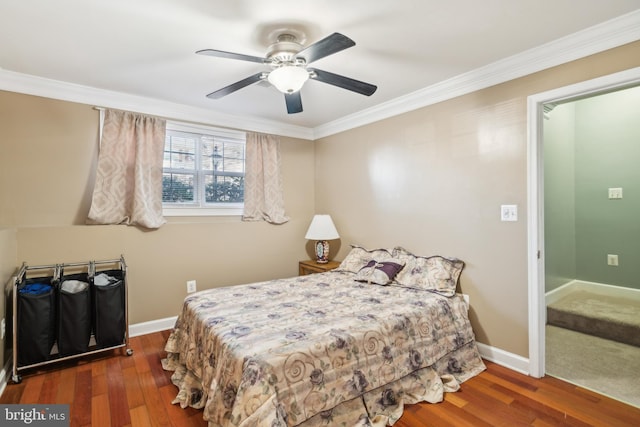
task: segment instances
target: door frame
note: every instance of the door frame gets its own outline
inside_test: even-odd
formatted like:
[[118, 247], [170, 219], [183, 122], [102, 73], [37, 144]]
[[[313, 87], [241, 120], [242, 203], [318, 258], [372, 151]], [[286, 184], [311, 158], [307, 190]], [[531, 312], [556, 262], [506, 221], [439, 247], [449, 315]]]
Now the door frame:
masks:
[[543, 152], [543, 105], [547, 103], [559, 103], [568, 102], [640, 84], [640, 67], [631, 69], [571, 85], [532, 95], [527, 98], [527, 157], [527, 197], [528, 201], [527, 218], [528, 251], [529, 351], [529, 375], [539, 378], [545, 375], [545, 327], [546, 321], [544, 243], [544, 175]]

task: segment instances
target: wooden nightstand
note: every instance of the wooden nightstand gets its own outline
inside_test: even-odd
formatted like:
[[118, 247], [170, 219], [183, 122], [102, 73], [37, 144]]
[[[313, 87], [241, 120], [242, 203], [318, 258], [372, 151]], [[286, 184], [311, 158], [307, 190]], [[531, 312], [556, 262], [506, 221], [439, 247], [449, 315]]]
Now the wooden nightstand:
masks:
[[299, 276], [306, 275], [316, 273], [326, 272], [332, 270], [336, 268], [341, 264], [337, 261], [329, 261], [328, 263], [320, 264], [313, 260], [299, 261]]

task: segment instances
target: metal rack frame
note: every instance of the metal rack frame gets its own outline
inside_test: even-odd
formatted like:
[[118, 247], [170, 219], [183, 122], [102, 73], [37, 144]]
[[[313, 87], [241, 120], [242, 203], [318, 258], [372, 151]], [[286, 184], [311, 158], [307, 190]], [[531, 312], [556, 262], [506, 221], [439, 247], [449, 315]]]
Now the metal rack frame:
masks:
[[[82, 357], [121, 348], [126, 348], [126, 355], [131, 357], [133, 351], [129, 346], [128, 294], [127, 275], [127, 266], [122, 254], [119, 259], [58, 264], [34, 266], [29, 266], [23, 263], [17, 275], [12, 280], [12, 381], [19, 384], [22, 380], [19, 372], [25, 370], [63, 361]], [[18, 357], [19, 353], [18, 342], [18, 287], [26, 276], [28, 271], [41, 270], [54, 270], [54, 277], [58, 277], [65, 267], [87, 267], [88, 274], [90, 278], [95, 276], [97, 265], [118, 265], [123, 274], [124, 298], [124, 312], [125, 328], [124, 339], [122, 343], [117, 345], [106, 347], [89, 349], [88, 351], [66, 356], [56, 356], [54, 352], [50, 359], [40, 362], [22, 366], [18, 366]], [[90, 339], [95, 339], [93, 330]]]

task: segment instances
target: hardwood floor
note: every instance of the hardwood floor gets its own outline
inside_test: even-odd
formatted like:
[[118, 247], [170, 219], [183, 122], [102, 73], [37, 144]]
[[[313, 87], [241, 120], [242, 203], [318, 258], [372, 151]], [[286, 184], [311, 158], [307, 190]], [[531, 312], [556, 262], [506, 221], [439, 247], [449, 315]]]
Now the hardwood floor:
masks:
[[[0, 403], [70, 403], [71, 426], [176, 426], [206, 426], [201, 411], [190, 408], [184, 409], [170, 403], [178, 390], [170, 381], [170, 373], [163, 370], [160, 363], [168, 331], [131, 338], [130, 344], [135, 353], [128, 358], [119, 349], [110, 354], [49, 366], [47, 370], [25, 374], [20, 384], [8, 384], [0, 399]], [[457, 426], [596, 426], [619, 427], [640, 425], [640, 409], [619, 402], [553, 378], [534, 379], [487, 361], [487, 371], [461, 385], [460, 392], [446, 394], [444, 401], [438, 404], [425, 404], [407, 405], [403, 417], [394, 425], [398, 427]]]

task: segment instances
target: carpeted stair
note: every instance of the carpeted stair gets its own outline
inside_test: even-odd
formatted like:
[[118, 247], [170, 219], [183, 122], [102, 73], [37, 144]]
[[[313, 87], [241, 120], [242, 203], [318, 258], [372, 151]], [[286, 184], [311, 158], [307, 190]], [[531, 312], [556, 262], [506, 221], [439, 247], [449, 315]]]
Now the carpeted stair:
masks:
[[547, 306], [547, 324], [573, 330], [587, 334], [640, 347], [640, 301], [636, 300], [617, 297], [606, 296], [581, 290], [572, 293]]

